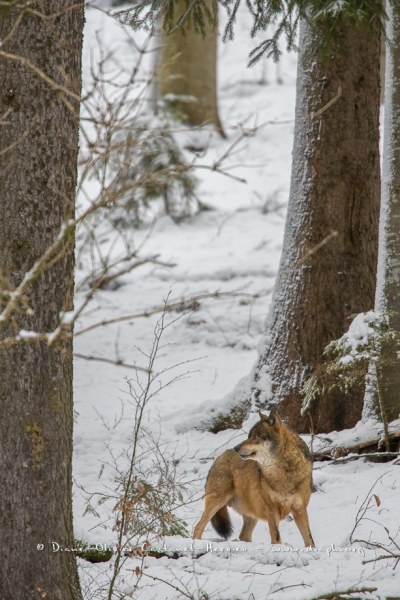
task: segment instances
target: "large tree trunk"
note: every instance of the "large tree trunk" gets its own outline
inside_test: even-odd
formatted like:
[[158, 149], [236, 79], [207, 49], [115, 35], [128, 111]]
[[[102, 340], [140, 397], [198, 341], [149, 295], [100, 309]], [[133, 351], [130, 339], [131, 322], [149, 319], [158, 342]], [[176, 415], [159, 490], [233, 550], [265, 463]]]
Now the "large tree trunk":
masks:
[[[206, 19], [204, 26], [204, 35], [194, 27], [192, 18], [184, 27], [171, 32], [163, 29], [160, 34], [160, 47], [158, 59], [157, 97], [162, 97], [172, 109], [176, 117], [192, 125], [199, 126], [208, 123], [214, 124], [219, 132], [223, 133], [218, 111], [217, 92], [217, 64], [218, 32], [217, 27]], [[184, 14], [187, 7], [186, 0], [179, 0], [175, 3], [174, 23]]]
[[[75, 559], [73, 552], [52, 552], [51, 542], [57, 542], [62, 547], [73, 548], [71, 474], [73, 414], [72, 405], [72, 349], [70, 341], [63, 341], [55, 348], [44, 343], [20, 344], [8, 350], [0, 350], [0, 396], [1, 418], [0, 453], [0, 532], [0, 598], [74, 600], [81, 598]], [[64, 221], [73, 216], [77, 169], [79, 103], [47, 82], [22, 61], [0, 53], [0, 113], [2, 120], [0, 131], [0, 271], [11, 286], [17, 286], [27, 272], [56, 238]], [[25, 14], [11, 37], [0, 50], [26, 59], [59, 84], [80, 95], [81, 48], [84, 17], [83, 6], [72, 0], [45, 0], [28, 5], [46, 16], [61, 13], [54, 18], [45, 19], [32, 13]], [[21, 329], [38, 332], [50, 332], [58, 325], [60, 313], [72, 307], [73, 281], [73, 240], [70, 236], [64, 255], [34, 282], [26, 296], [31, 310], [15, 313], [12, 324], [3, 323], [0, 329], [0, 340]], [[1, 9], [0, 39], [4, 39], [12, 30], [20, 12]]]
[[[378, 276], [375, 308], [377, 312], [387, 315], [390, 327], [400, 336], [400, 14], [392, 8], [391, 3], [387, 3], [388, 17], [386, 55], [386, 75], [383, 164], [382, 183], [382, 201], [380, 221]], [[398, 353], [398, 344], [393, 343], [391, 349], [383, 359], [377, 369], [378, 378], [372, 377], [373, 389], [366, 394], [364, 416], [378, 416], [388, 422], [398, 418], [400, 410], [400, 359]]]
[[[379, 158], [379, 72], [380, 38], [378, 27], [371, 35], [363, 29], [341, 24], [337, 34], [337, 45], [329, 59], [320, 59], [318, 52], [318, 31], [303, 22], [301, 26], [294, 148], [290, 196], [282, 256], [262, 351], [254, 373], [253, 392], [258, 407], [278, 405], [280, 415], [294, 428], [304, 431], [310, 428], [309, 416], [301, 417], [302, 387], [306, 379], [321, 362], [323, 351], [328, 342], [341, 336], [348, 328], [350, 315], [372, 309], [374, 302], [377, 254], [380, 183]], [[352, 426], [361, 417], [363, 389], [355, 389], [349, 400], [336, 393], [325, 395], [311, 411], [314, 430], [323, 431]], [[333, 232], [338, 232], [321, 247], [317, 246]]]

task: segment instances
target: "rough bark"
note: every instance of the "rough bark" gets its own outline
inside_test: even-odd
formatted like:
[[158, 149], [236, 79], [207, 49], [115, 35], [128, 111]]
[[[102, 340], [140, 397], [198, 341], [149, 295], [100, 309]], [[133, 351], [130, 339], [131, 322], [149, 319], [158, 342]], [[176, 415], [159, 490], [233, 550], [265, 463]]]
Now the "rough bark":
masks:
[[[158, 67], [157, 96], [167, 101], [175, 116], [192, 125], [199, 126], [209, 123], [213, 124], [219, 132], [223, 133], [218, 111], [217, 92], [217, 65], [218, 31], [216, 26], [206, 20], [204, 27], [204, 37], [201, 32], [196, 30], [192, 20], [183, 28], [178, 28], [172, 32], [161, 30], [159, 55], [157, 59]], [[178, 0], [175, 4], [175, 23], [180, 18], [187, 8], [186, 0]]]
[[[66, 341], [56, 348], [41, 343], [21, 345], [0, 352], [0, 396], [1, 418], [0, 441], [0, 478], [2, 482], [0, 494], [0, 597], [29, 600], [43, 597], [59, 600], [81, 599], [75, 559], [72, 552], [52, 552], [51, 542], [57, 542], [63, 548], [73, 548], [71, 471], [73, 414], [72, 407], [72, 342]], [[12, 286], [18, 285], [26, 272], [44, 252], [58, 234], [61, 224], [73, 214], [77, 172], [78, 128], [79, 104], [69, 96], [69, 109], [62, 100], [62, 92], [54, 90], [27, 65], [4, 55], [0, 57], [0, 114], [3, 118], [0, 130], [0, 269]], [[44, 0], [28, 5], [46, 15], [61, 14], [54, 18], [45, 19], [38, 15], [25, 13], [14, 34], [0, 50], [29, 60], [56, 82], [80, 95], [81, 48], [84, 17], [83, 6], [72, 0]], [[64, 255], [35, 281], [27, 297], [33, 314], [16, 313], [13, 324], [0, 326], [0, 339], [19, 329], [48, 332], [57, 327], [60, 312], [71, 309], [73, 288], [73, 240], [71, 236]], [[20, 13], [9, 11], [0, 17], [0, 40], [8, 35]], [[45, 545], [42, 551], [37, 544]]]
[[[379, 313], [388, 315], [389, 325], [400, 337], [400, 12], [394, 11], [390, 2], [387, 6], [388, 15], [386, 57], [386, 76], [383, 163], [382, 182], [382, 199], [380, 219], [378, 274], [375, 309]], [[400, 410], [400, 359], [394, 344], [393, 350], [377, 368], [378, 380], [372, 375], [372, 390], [366, 394], [364, 416], [377, 416], [389, 422], [398, 417]]]
[[[303, 22], [301, 26], [297, 90], [295, 135], [290, 195], [282, 256], [263, 345], [253, 379], [253, 394], [258, 407], [278, 405], [280, 414], [294, 428], [301, 431], [310, 430], [309, 416], [301, 417], [301, 389], [306, 379], [321, 362], [323, 349], [331, 340], [339, 338], [348, 328], [350, 316], [373, 308], [376, 278], [380, 184], [379, 149], [379, 72], [380, 38], [378, 27], [372, 34], [342, 23], [338, 31], [337, 44], [328, 60], [320, 59], [318, 52], [318, 30]], [[356, 389], [349, 400], [336, 393], [324, 396], [311, 412], [314, 430], [323, 431], [352, 426], [361, 417], [363, 390]], [[335, 231], [338, 235], [314, 252], [309, 252]]]

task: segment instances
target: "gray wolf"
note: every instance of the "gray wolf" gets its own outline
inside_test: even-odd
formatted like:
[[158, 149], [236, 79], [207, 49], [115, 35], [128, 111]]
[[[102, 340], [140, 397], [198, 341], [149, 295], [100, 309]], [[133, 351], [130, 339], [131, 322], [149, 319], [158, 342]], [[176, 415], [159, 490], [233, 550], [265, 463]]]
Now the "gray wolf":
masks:
[[207, 524], [210, 520], [216, 532], [226, 539], [232, 534], [232, 526], [227, 507], [230, 506], [243, 516], [243, 526], [239, 537], [241, 541], [251, 542], [254, 528], [259, 519], [267, 521], [272, 544], [280, 544], [279, 522], [291, 513], [303, 539], [305, 546], [315, 546], [310, 530], [307, 508], [312, 491], [312, 459], [307, 445], [297, 434], [289, 429], [274, 412], [267, 416], [260, 412], [260, 421], [251, 428], [247, 439], [233, 449], [227, 450], [215, 460], [208, 474], [205, 490], [205, 506], [204, 511], [194, 530], [193, 539], [201, 539]]

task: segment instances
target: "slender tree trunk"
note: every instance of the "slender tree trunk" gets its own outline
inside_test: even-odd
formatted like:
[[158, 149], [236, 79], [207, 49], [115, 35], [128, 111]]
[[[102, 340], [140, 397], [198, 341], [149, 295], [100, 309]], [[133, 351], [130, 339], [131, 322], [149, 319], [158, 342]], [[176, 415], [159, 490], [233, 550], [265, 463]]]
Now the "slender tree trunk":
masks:
[[[253, 376], [253, 397], [259, 407], [278, 405], [279, 414], [298, 430], [307, 431], [310, 426], [309, 418], [300, 416], [302, 399], [301, 390], [305, 380], [321, 362], [323, 349], [331, 340], [339, 338], [347, 329], [351, 315], [371, 309], [374, 302], [377, 257], [380, 184], [379, 149], [379, 72], [380, 38], [378, 27], [371, 36], [364, 30], [341, 23], [336, 47], [327, 61], [318, 58], [318, 31], [303, 22], [301, 26], [294, 148], [290, 196], [282, 256], [262, 350]], [[361, 417], [363, 390], [356, 389], [348, 400], [337, 393], [327, 394], [311, 411], [314, 430], [324, 431], [351, 426]]]
[[[158, 58], [158, 71], [157, 96], [165, 99], [176, 117], [193, 125], [198, 126], [208, 123], [214, 124], [218, 131], [223, 132], [218, 112], [217, 91], [217, 66], [218, 28], [206, 20], [204, 27], [204, 36], [195, 28], [192, 20], [185, 26], [184, 30], [177, 28], [174, 32], [161, 31], [160, 40], [160, 54]], [[184, 13], [187, 7], [187, 0], [178, 0], [175, 4], [175, 23]]]
[[[387, 27], [386, 64], [385, 112], [382, 185], [382, 200], [380, 222], [378, 274], [375, 308], [377, 312], [388, 315], [390, 327], [400, 336], [400, 14], [393, 10], [391, 3], [387, 3], [388, 23]], [[398, 418], [400, 411], [400, 360], [397, 349], [399, 344], [393, 344], [393, 351], [386, 357], [378, 369], [379, 387], [374, 376], [372, 379], [375, 383], [373, 391], [366, 394], [364, 416], [377, 416], [388, 421]], [[382, 408], [385, 414], [381, 416]]]
[[[53, 552], [51, 543], [56, 542], [62, 548], [73, 548], [71, 474], [73, 414], [72, 407], [72, 348], [69, 340], [54, 348], [43, 343], [21, 344], [0, 352], [0, 396], [1, 418], [0, 449], [0, 566], [0, 598], [74, 600], [81, 598], [75, 559], [73, 552]], [[73, 215], [77, 172], [78, 128], [79, 105], [74, 99], [53, 89], [24, 62], [0, 54], [0, 113], [2, 120], [0, 131], [0, 271], [10, 286], [17, 286], [59, 233], [62, 223]], [[45, 19], [32, 13], [25, 14], [11, 37], [0, 50], [28, 60], [59, 84], [80, 95], [81, 48], [84, 17], [83, 6], [72, 0], [44, 0], [29, 4], [29, 8], [48, 16], [60, 13], [57, 17]], [[14, 315], [13, 323], [0, 326], [0, 339], [21, 330], [50, 332], [58, 325], [60, 312], [72, 309], [73, 279], [73, 239], [69, 239], [64, 255], [35, 281], [27, 295], [30, 312], [23, 308]], [[11, 31], [20, 13], [14, 10], [2, 13], [0, 20], [0, 39], [4, 39]]]

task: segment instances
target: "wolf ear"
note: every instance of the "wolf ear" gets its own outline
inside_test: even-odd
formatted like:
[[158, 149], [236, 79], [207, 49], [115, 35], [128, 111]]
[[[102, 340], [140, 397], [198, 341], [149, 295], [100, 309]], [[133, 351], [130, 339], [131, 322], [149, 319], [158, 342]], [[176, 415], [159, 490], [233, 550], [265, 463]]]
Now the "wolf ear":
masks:
[[265, 417], [269, 425], [274, 427], [280, 424], [281, 422], [281, 420], [277, 413], [276, 414], [275, 409], [272, 409], [268, 417]]
[[268, 416], [259, 411], [259, 416], [261, 421], [264, 422], [268, 423], [269, 425], [274, 426], [279, 422], [279, 418], [277, 414], [272, 410], [271, 410], [269, 415]]

